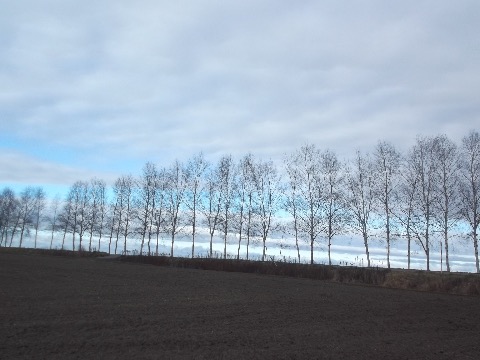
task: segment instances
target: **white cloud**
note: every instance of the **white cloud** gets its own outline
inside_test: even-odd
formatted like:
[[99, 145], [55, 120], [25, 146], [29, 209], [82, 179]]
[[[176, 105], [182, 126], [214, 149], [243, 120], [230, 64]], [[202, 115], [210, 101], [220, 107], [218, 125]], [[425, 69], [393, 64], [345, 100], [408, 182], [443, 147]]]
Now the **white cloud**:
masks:
[[[65, 166], [56, 163], [43, 160], [12, 151], [3, 151], [0, 155], [0, 183], [19, 184], [42, 184], [68, 186], [79, 180], [87, 180], [96, 176], [98, 174], [85, 169]], [[114, 178], [109, 172], [103, 172], [103, 178], [107, 181], [112, 182]]]
[[[381, 1], [337, 2], [242, 1], [234, 2], [202, 1], [123, 1], [83, 2], [27, 1], [4, 4], [0, 18], [0, 125], [1, 135], [41, 144], [53, 144], [76, 154], [75, 159], [58, 165], [96, 169], [111, 163], [137, 164], [150, 160], [167, 163], [176, 157], [183, 159], [201, 150], [208, 154], [232, 153], [236, 155], [251, 152], [260, 156], [281, 158], [282, 154], [308, 142], [332, 148], [348, 157], [356, 148], [371, 149], [379, 139], [387, 139], [402, 147], [412, 144], [417, 134], [431, 135], [444, 132], [457, 141], [472, 128], [479, 125], [480, 54], [477, 50], [480, 30], [480, 4], [475, 1], [406, 1], [392, 4]], [[22, 159], [3, 156], [3, 163], [12, 162]], [[12, 148], [18, 154], [25, 150]]]

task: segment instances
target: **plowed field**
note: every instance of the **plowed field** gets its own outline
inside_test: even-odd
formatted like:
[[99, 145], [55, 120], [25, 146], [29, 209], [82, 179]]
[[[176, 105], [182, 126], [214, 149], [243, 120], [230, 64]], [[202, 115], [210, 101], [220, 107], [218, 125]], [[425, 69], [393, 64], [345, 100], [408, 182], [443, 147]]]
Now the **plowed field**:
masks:
[[457, 296], [330, 283], [322, 281], [260, 275], [183, 269], [120, 262], [115, 260], [4, 253], [0, 252], [0, 359], [338, 359], [480, 359], [480, 301], [478, 297]]

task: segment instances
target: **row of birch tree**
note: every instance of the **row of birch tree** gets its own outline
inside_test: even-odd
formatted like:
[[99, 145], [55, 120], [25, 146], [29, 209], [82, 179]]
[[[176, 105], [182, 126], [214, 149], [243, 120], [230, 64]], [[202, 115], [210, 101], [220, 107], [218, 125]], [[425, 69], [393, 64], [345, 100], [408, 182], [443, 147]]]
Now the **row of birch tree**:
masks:
[[51, 248], [56, 234], [61, 234], [61, 249], [70, 241], [73, 249], [101, 250], [102, 239], [108, 243], [108, 253], [127, 252], [127, 238], [139, 239], [141, 254], [158, 254], [160, 238], [170, 241], [170, 256], [174, 256], [174, 244], [179, 234], [191, 236], [191, 257], [195, 256], [196, 241], [200, 230], [209, 235], [209, 256], [213, 255], [214, 238], [222, 238], [223, 256], [227, 258], [227, 244], [230, 235], [235, 235], [237, 251], [235, 255], [238, 259], [243, 245], [248, 260], [250, 244], [258, 241], [263, 245], [262, 260], [266, 258], [267, 240], [275, 233], [283, 232], [291, 240], [299, 261], [301, 244], [307, 243], [310, 250], [310, 263], [314, 264], [314, 252], [318, 244], [324, 244], [331, 264], [331, 248], [336, 236], [354, 233], [363, 239], [367, 266], [371, 265], [369, 246], [373, 238], [380, 239], [385, 243], [387, 264], [390, 268], [390, 253], [393, 241], [407, 241], [407, 261], [409, 269], [412, 242], [418, 244], [423, 250], [429, 271], [431, 251], [438, 243], [445, 253], [446, 268], [450, 271], [450, 250], [452, 241], [467, 239], [473, 246], [476, 268], [479, 273], [478, 236], [480, 220], [480, 134], [472, 130], [458, 145], [444, 135], [417, 138], [415, 144], [404, 154], [388, 142], [380, 141], [371, 153], [357, 152], [351, 160], [341, 160], [332, 150], [323, 150], [311, 143], [285, 155], [282, 165], [262, 160], [249, 153], [236, 161], [229, 155], [223, 156], [215, 162], [209, 162], [201, 152], [184, 163], [177, 161], [167, 167], [161, 167], [149, 162], [144, 165], [140, 176], [122, 175], [110, 186], [98, 179], [75, 182], [64, 199], [52, 199], [48, 208], [44, 190], [39, 187], [27, 187], [18, 196], [8, 187], [0, 194], [0, 246], [12, 246], [15, 238], [21, 248], [25, 235], [35, 234], [35, 247], [40, 226], [51, 232]]

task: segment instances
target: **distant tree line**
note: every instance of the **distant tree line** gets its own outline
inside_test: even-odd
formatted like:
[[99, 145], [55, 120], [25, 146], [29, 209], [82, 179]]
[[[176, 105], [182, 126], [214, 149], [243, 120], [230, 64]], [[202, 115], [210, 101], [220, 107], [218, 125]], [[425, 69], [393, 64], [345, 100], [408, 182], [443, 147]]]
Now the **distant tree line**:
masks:
[[423, 249], [429, 271], [431, 248], [440, 242], [445, 254], [446, 269], [450, 271], [449, 255], [452, 240], [459, 236], [468, 239], [473, 246], [476, 268], [479, 273], [478, 236], [480, 220], [480, 134], [471, 130], [458, 146], [446, 136], [418, 137], [415, 144], [404, 155], [388, 142], [380, 141], [371, 153], [358, 152], [349, 161], [341, 161], [334, 152], [308, 144], [285, 156], [282, 166], [247, 155], [236, 161], [229, 155], [222, 156], [215, 164], [207, 161], [201, 152], [184, 163], [177, 161], [167, 167], [158, 167], [152, 163], [146, 163], [140, 176], [125, 175], [118, 178], [109, 190], [104, 180], [75, 181], [64, 199], [51, 199], [48, 209], [44, 190], [39, 187], [27, 187], [18, 195], [6, 187], [0, 195], [0, 246], [22, 245], [25, 234], [35, 234], [35, 246], [40, 225], [51, 233], [50, 248], [54, 245], [54, 234], [60, 234], [62, 249], [69, 240], [73, 249], [101, 250], [101, 240], [108, 241], [108, 253], [127, 252], [127, 239], [136, 237], [140, 242], [140, 254], [159, 254], [159, 239], [169, 238], [170, 256], [174, 256], [174, 243], [179, 234], [191, 236], [191, 256], [195, 257], [195, 247], [200, 228], [209, 233], [209, 255], [213, 255], [213, 237], [221, 237], [223, 241], [223, 256], [227, 258], [227, 236], [234, 233], [238, 242], [236, 257], [240, 259], [240, 251], [243, 245], [248, 260], [250, 246], [254, 241], [263, 244], [262, 261], [266, 258], [267, 241], [272, 232], [281, 231], [289, 237], [300, 261], [300, 244], [307, 241], [310, 251], [309, 263], [314, 263], [314, 246], [322, 241], [327, 246], [328, 258], [331, 265], [331, 247], [336, 236], [354, 232], [363, 239], [367, 263], [370, 267], [369, 245], [372, 237], [385, 241], [387, 264], [390, 268], [390, 252], [392, 241], [402, 239], [407, 242], [407, 262], [410, 269], [411, 243], [415, 242]]

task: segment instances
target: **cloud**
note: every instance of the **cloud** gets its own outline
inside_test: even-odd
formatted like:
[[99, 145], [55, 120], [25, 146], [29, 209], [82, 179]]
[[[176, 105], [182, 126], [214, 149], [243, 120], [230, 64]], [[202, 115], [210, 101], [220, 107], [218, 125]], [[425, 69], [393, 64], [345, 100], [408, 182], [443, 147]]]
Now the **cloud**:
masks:
[[[0, 183], [19, 184], [42, 184], [68, 186], [79, 180], [87, 180], [96, 176], [96, 173], [80, 168], [70, 167], [28, 156], [12, 151], [3, 151], [0, 155]], [[102, 178], [107, 181], [112, 182], [114, 178], [110, 173], [104, 172]]]
[[[175, 158], [184, 159], [202, 150], [211, 158], [227, 152], [237, 156], [250, 152], [260, 156], [281, 159], [282, 155], [308, 142], [333, 149], [346, 156], [359, 149], [373, 148], [379, 139], [386, 139], [405, 149], [413, 143], [417, 134], [432, 135], [445, 132], [456, 141], [478, 123], [480, 106], [476, 94], [480, 93], [480, 54], [477, 50], [480, 27], [480, 4], [475, 1], [405, 1], [393, 4], [380, 1], [351, 2], [343, 1], [330, 2], [248, 1], [224, 3], [216, 1], [128, 1], [76, 2], [67, 0], [60, 3], [53, 1], [27, 1], [3, 5], [0, 17], [0, 112], [0, 128], [2, 133], [42, 147], [52, 146], [72, 155], [60, 161], [40, 157], [43, 161], [58, 164], [59, 168], [79, 168], [98, 173], [107, 168], [114, 172], [139, 171], [143, 162], [149, 160], [166, 165]], [[17, 156], [36, 157], [21, 147], [10, 148]], [[2, 156], [4, 164], [23, 159]]]

